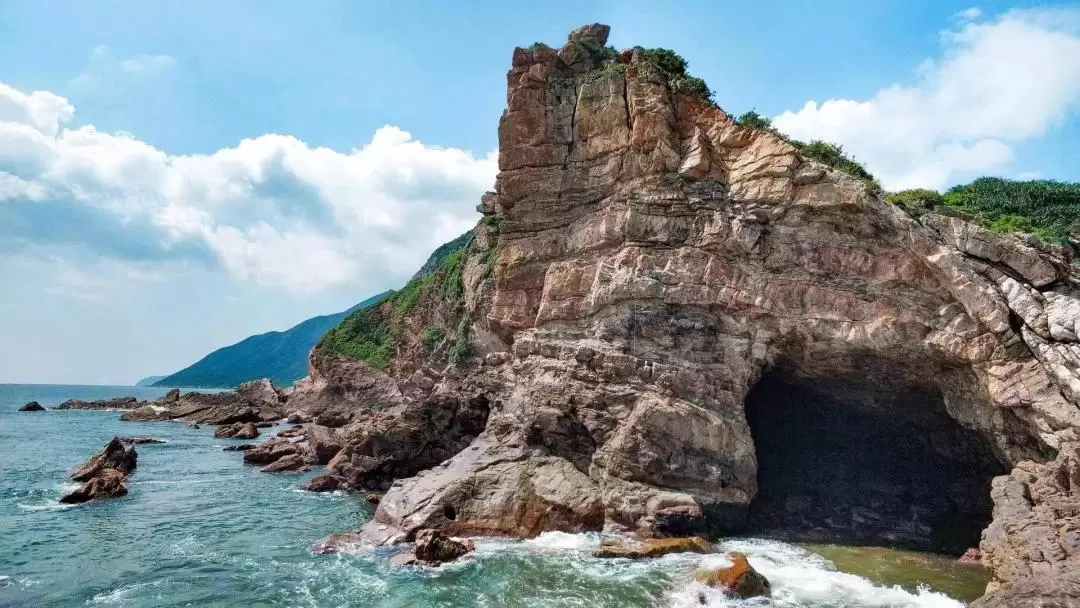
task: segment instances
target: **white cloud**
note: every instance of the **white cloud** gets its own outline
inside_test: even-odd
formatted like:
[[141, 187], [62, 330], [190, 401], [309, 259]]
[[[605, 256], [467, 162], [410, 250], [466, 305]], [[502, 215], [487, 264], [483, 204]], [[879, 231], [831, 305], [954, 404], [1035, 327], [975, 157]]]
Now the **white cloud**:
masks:
[[975, 20], [980, 19], [983, 15], [982, 10], [977, 7], [971, 7], [958, 13], [957, 17], [964, 20]]
[[475, 222], [474, 207], [481, 193], [492, 185], [497, 168], [494, 152], [481, 159], [464, 150], [427, 146], [392, 125], [377, 129], [370, 143], [348, 152], [313, 147], [291, 136], [267, 134], [209, 154], [173, 156], [127, 134], [100, 132], [92, 126], [65, 128], [75, 111], [65, 98], [42, 92], [26, 94], [0, 83], [0, 255], [42, 251], [72, 259], [82, 256], [142, 265], [186, 263], [215, 268], [237, 278], [298, 291], [312, 291], [341, 285], [394, 282], [410, 276], [434, 247], [460, 234]]
[[839, 143], [880, 178], [886, 189], [897, 189], [920, 186], [940, 188], [959, 179], [1007, 168], [1014, 156], [1014, 144], [1035, 138], [1062, 124], [1080, 105], [1080, 10], [1019, 11], [981, 22], [971, 9], [964, 14], [970, 19], [953, 30], [942, 32], [942, 57], [919, 65], [916, 85], [891, 85], [865, 101], [831, 99], [820, 104], [811, 100], [801, 110], [782, 113], [773, 120], [776, 128], [798, 139], [820, 139]]

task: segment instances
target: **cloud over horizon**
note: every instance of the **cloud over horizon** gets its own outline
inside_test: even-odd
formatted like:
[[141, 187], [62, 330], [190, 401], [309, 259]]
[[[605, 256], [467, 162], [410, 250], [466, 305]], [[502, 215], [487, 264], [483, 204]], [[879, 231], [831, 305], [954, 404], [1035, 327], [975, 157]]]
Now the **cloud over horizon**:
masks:
[[[30, 255], [90, 265], [100, 258], [140, 265], [164, 263], [198, 266], [222, 271], [233, 277], [302, 293], [354, 283], [381, 283], [409, 276], [434, 247], [460, 234], [475, 222], [474, 207], [481, 194], [493, 184], [497, 162], [493, 153], [480, 158], [467, 151], [426, 145], [395, 126], [380, 127], [365, 146], [345, 153], [313, 146], [288, 135], [265, 134], [207, 154], [173, 156], [127, 133], [105, 133], [90, 125], [68, 129], [76, 110], [66, 98], [44, 91], [25, 93], [0, 82], [0, 255]], [[159, 69], [166, 59], [147, 57], [133, 70]]]
[[941, 32], [942, 55], [939, 59], [925, 61], [916, 69], [917, 83], [910, 85], [896, 84], [883, 88], [868, 100], [830, 99], [821, 103], [809, 100], [801, 110], [783, 112], [772, 121], [779, 130], [797, 139], [818, 139], [838, 143], [877, 176], [887, 189], [918, 187], [941, 188], [955, 181], [1009, 169], [1018, 144], [1044, 135], [1080, 109], [1080, 9], [1056, 9], [1013, 11], [986, 20], [978, 8], [971, 8], [959, 14], [957, 27]]

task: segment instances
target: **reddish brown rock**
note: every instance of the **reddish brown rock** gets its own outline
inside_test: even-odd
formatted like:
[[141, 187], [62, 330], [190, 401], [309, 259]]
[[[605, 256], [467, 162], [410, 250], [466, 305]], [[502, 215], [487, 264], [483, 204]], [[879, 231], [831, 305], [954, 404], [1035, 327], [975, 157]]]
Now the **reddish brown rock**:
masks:
[[326, 465], [335, 457], [342, 448], [342, 439], [336, 429], [323, 426], [316, 424], [312, 424], [307, 429], [306, 437], [315, 460], [314, 464]]
[[119, 438], [113, 438], [101, 452], [75, 469], [70, 476], [73, 481], [87, 481], [95, 477], [104, 469], [114, 469], [122, 475], [130, 474], [137, 466], [137, 452], [133, 446], [129, 447], [125, 446]]
[[436, 565], [455, 560], [466, 554], [475, 550], [475, 543], [470, 539], [458, 540], [450, 538], [439, 530], [426, 529], [416, 532], [414, 554], [418, 562], [424, 565]]
[[673, 553], [691, 552], [696, 553], [712, 553], [712, 545], [702, 537], [686, 537], [684, 538], [656, 538], [637, 541], [632, 539], [604, 540], [600, 548], [594, 555], [601, 558], [628, 558], [632, 559], [653, 558]]
[[309, 470], [305, 465], [304, 459], [298, 454], [289, 454], [277, 459], [260, 469], [262, 472], [273, 473], [280, 473], [284, 472], [295, 473], [303, 472]]
[[981, 565], [982, 553], [978, 548], [970, 548], [958, 559], [958, 563], [969, 565]]
[[339, 477], [331, 475], [319, 475], [315, 477], [306, 485], [301, 489], [311, 492], [332, 492], [341, 488], [342, 483]]
[[698, 573], [694, 576], [697, 580], [709, 586], [721, 589], [729, 596], [743, 599], [763, 596], [767, 597], [771, 595], [771, 586], [768, 580], [750, 565], [745, 554], [735, 552], [731, 555], [734, 561], [733, 566]]
[[76, 504], [98, 499], [114, 498], [126, 495], [128, 491], [124, 483], [126, 476], [121, 471], [111, 468], [102, 468], [80, 488], [62, 497], [59, 502], [67, 504]]

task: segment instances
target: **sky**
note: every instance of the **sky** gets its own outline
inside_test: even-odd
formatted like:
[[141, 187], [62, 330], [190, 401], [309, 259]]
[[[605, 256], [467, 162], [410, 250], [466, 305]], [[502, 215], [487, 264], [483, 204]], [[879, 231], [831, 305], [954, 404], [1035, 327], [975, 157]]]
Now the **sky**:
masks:
[[284, 329], [314, 315], [337, 312], [385, 289], [400, 287], [435, 247], [472, 227], [479, 196], [495, 183], [498, 119], [505, 104], [505, 80], [513, 48], [541, 40], [558, 47], [572, 28], [595, 21], [612, 25], [611, 45], [675, 48], [714, 90], [717, 103], [733, 115], [755, 109], [792, 137], [838, 142], [891, 189], [922, 187], [942, 189], [983, 175], [1080, 181], [1080, 6], [950, 0], [649, 2], [631, 0], [519, 2], [189, 0], [185, 2], [6, 0], [0, 9], [0, 383], [130, 384], [145, 376], [172, 373], [216, 349], [255, 333]]

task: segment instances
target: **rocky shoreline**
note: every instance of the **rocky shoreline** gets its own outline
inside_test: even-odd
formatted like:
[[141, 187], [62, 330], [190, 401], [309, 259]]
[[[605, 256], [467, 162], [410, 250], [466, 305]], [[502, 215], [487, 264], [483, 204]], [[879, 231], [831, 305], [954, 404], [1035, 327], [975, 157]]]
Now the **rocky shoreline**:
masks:
[[[991, 232], [959, 214], [919, 213], [888, 204], [865, 182], [804, 156], [777, 132], [742, 126], [639, 48], [618, 52], [607, 47], [608, 27], [594, 24], [575, 31], [560, 49], [541, 44], [514, 50], [508, 81], [508, 107], [500, 122], [499, 177], [478, 208], [483, 216], [467, 246], [439, 268], [373, 308], [355, 312], [310, 354], [310, 377], [283, 391], [262, 380], [214, 396], [175, 391], [155, 402], [110, 401], [111, 406], [76, 403], [69, 408], [126, 409], [122, 420], [216, 424], [228, 436], [260, 436], [260, 426], [285, 419], [296, 425], [243, 452], [243, 460], [275, 474], [327, 466], [308, 489], [386, 492], [363, 530], [333, 536], [320, 547], [429, 543], [461, 552], [449, 539], [482, 535], [531, 537], [547, 531], [602, 532], [639, 540], [754, 533], [962, 553], [976, 544], [993, 580], [977, 607], [1080, 606], [1080, 276], [1073, 249]], [[769, 590], [738, 557], [732, 571], [702, 574], [703, 582]], [[348, 354], [388, 350], [391, 358], [366, 360]]]

